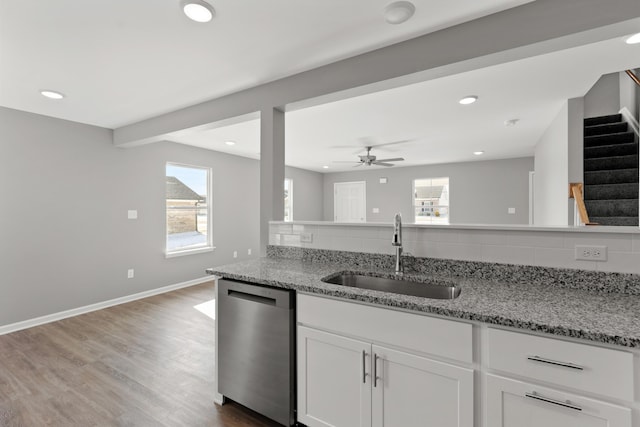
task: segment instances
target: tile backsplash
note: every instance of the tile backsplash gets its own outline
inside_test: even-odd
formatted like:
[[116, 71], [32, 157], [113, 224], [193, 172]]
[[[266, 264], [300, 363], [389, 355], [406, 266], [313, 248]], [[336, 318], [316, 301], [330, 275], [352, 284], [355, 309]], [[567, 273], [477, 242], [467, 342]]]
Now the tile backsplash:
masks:
[[[565, 230], [549, 231], [537, 229], [508, 229], [438, 228], [419, 227], [408, 225], [403, 227], [403, 243], [404, 251], [420, 257], [539, 266], [640, 274], [640, 233], [632, 232], [627, 233], [599, 231], [598, 232]], [[395, 249], [391, 246], [392, 225], [351, 225], [327, 223], [294, 223], [272, 222], [269, 229], [269, 245], [372, 253], [393, 254]], [[575, 259], [575, 245], [607, 246], [607, 261], [587, 261]]]

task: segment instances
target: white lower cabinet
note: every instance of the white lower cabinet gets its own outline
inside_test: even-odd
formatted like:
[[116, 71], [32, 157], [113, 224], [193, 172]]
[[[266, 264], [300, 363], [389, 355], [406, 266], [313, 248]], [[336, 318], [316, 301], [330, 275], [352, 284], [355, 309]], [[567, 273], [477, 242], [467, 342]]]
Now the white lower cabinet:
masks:
[[376, 367], [373, 371], [377, 378], [372, 389], [372, 426], [377, 427], [393, 427], [397, 426], [410, 427], [454, 427], [473, 426], [473, 370], [456, 366], [400, 351], [393, 350], [380, 346], [372, 345], [373, 361]]
[[487, 426], [496, 427], [632, 427], [631, 409], [627, 408], [533, 384], [488, 374], [487, 379], [486, 402]]
[[369, 373], [371, 344], [299, 326], [297, 330], [297, 371], [298, 375], [297, 396], [297, 420], [309, 426], [341, 426], [364, 427], [371, 425], [371, 397], [370, 378], [365, 374]]
[[420, 427], [473, 427], [473, 370], [433, 360], [413, 354], [305, 327], [298, 326], [298, 421], [311, 427], [326, 426]]

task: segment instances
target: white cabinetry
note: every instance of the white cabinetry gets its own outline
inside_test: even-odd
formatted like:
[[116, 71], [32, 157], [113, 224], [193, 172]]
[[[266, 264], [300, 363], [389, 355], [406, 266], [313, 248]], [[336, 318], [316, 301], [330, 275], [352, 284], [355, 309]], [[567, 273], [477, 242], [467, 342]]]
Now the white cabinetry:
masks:
[[533, 384], [505, 378], [488, 374], [487, 379], [487, 426], [496, 427], [631, 427], [631, 410], [627, 408]]
[[[496, 427], [632, 427], [632, 412], [630, 408], [587, 397], [583, 393], [599, 395], [606, 399], [615, 399], [629, 402], [633, 400], [634, 377], [633, 372], [633, 357], [632, 353], [491, 328], [488, 331], [489, 369], [525, 379], [521, 381], [487, 373], [486, 403], [487, 407], [487, 426]], [[552, 387], [542, 386], [539, 382], [549, 383]]]
[[363, 427], [371, 425], [371, 400], [370, 379], [365, 377], [368, 367], [371, 345], [367, 343], [299, 326], [297, 332], [298, 421], [310, 426], [344, 426]]
[[[413, 339], [417, 348], [426, 345], [420, 338], [425, 332], [415, 325], [409, 326], [413, 317], [416, 324], [424, 327], [423, 321], [433, 321], [451, 333], [461, 327], [462, 339], [470, 340], [464, 346], [455, 335], [441, 342], [438, 350], [453, 355], [460, 348], [459, 356], [465, 358], [471, 354], [471, 325], [343, 302], [301, 295], [298, 299], [300, 305], [308, 307], [318, 305], [314, 310], [299, 310], [298, 343], [298, 421], [310, 426], [360, 426], [387, 427], [404, 426], [473, 427], [473, 370], [436, 360], [408, 351], [390, 348], [398, 341], [410, 342], [412, 333], [417, 334]], [[406, 328], [393, 335], [387, 334], [388, 329], [407, 321]], [[335, 317], [343, 309], [348, 309], [350, 317], [341, 321]], [[352, 335], [351, 328], [359, 331], [355, 340], [340, 334]], [[331, 333], [316, 328], [326, 329], [328, 323], [333, 328]], [[381, 333], [389, 342], [382, 343], [378, 339]], [[325, 313], [319, 317], [313, 313]], [[369, 325], [369, 331], [362, 325]], [[426, 343], [431, 346], [439, 343]]]
[[451, 427], [473, 426], [473, 370], [433, 360], [405, 352], [393, 350], [380, 346], [372, 345], [374, 367], [373, 372], [377, 378], [372, 389], [372, 426], [377, 427], [388, 427], [401, 426], [405, 427], [432, 426]]

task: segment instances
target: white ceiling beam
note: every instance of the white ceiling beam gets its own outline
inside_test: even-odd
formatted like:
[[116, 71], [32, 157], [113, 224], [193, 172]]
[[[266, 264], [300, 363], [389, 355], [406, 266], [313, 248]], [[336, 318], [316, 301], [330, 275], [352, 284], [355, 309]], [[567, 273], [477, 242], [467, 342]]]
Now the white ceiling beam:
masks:
[[340, 93], [345, 96], [363, 88], [371, 89], [383, 82], [395, 82], [395, 86], [403, 79], [429, 79], [521, 58], [533, 53], [540, 54], [602, 39], [603, 32], [613, 37], [628, 29], [630, 33], [638, 30], [637, 24], [640, 17], [640, 2], [636, 0], [537, 0], [524, 5], [390, 46], [212, 100], [126, 126], [114, 129], [114, 144], [123, 147], [133, 146], [164, 140], [167, 134], [274, 107], [284, 108], [289, 105]]

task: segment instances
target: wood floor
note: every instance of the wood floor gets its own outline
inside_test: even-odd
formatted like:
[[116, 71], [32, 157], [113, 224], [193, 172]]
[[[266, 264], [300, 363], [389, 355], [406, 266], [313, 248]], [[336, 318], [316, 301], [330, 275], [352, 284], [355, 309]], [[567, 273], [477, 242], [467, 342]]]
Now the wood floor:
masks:
[[214, 321], [193, 307], [214, 298], [214, 284], [210, 282], [17, 332], [0, 336], [0, 426], [137, 426], [190, 426], [250, 427], [278, 425], [236, 404], [217, 405], [213, 404], [214, 376]]

